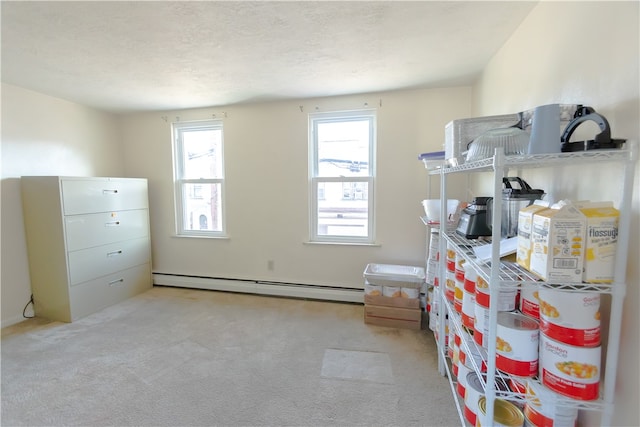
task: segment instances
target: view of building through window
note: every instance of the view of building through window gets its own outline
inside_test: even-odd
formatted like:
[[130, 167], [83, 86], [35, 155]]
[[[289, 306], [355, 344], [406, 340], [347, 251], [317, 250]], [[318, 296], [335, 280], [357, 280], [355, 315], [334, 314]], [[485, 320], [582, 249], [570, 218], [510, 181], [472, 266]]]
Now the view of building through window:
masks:
[[222, 140], [222, 125], [209, 123], [200, 125], [194, 124], [176, 127], [179, 158], [180, 163], [177, 168], [181, 206], [179, 210], [182, 214], [181, 223], [183, 232], [205, 231], [218, 232], [223, 231], [222, 204], [223, 180], [224, 176], [223, 165]]
[[357, 118], [319, 120], [316, 124], [316, 157], [317, 203], [316, 208], [317, 236], [364, 237], [369, 236], [369, 198], [371, 142], [371, 117]]

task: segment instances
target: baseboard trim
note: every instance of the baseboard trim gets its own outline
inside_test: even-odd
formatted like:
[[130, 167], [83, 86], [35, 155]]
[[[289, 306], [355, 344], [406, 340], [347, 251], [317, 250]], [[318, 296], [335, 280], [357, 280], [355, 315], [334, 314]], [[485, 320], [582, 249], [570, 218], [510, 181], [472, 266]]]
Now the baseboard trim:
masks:
[[257, 281], [181, 275], [158, 273], [153, 273], [153, 285], [213, 290], [288, 297], [347, 302], [364, 303], [364, 291], [360, 289], [350, 289], [311, 285], [275, 282]]

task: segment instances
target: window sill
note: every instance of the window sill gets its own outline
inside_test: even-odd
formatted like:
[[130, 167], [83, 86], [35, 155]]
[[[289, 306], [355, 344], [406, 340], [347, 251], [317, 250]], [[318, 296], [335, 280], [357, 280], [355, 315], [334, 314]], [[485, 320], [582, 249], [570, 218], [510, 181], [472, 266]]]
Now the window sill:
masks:
[[186, 238], [205, 239], [226, 240], [230, 240], [230, 236], [226, 235], [183, 235], [175, 234], [171, 236], [174, 238]]
[[352, 242], [343, 242], [321, 241], [306, 241], [302, 243], [305, 245], [319, 245], [342, 246], [358, 246], [375, 247], [379, 247], [383, 246], [379, 243]]

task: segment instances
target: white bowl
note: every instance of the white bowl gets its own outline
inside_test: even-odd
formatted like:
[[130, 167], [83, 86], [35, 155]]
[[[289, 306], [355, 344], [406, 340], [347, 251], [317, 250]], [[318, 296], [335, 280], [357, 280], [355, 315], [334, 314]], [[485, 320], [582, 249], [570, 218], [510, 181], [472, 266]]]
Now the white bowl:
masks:
[[529, 133], [521, 129], [512, 127], [510, 128], [501, 128], [489, 130], [475, 139], [471, 144], [467, 153], [466, 161], [470, 162], [485, 159], [493, 156], [496, 147], [504, 147], [504, 155], [521, 155], [527, 153], [529, 141]]
[[[440, 219], [440, 208], [441, 204], [440, 199], [427, 199], [422, 201], [423, 207], [426, 215], [429, 222], [434, 222], [439, 223]], [[457, 213], [458, 207], [460, 203], [458, 199], [447, 199], [447, 220], [452, 221]]]

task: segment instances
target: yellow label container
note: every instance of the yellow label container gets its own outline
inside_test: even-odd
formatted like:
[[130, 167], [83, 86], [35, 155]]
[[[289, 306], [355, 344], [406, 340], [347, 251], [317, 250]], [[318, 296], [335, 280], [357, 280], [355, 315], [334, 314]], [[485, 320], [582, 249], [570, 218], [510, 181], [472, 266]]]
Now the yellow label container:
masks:
[[581, 212], [585, 215], [587, 222], [585, 244], [586, 246], [582, 281], [589, 283], [612, 283], [614, 276], [614, 268], [618, 236], [619, 211], [613, 207], [613, 202], [602, 202], [600, 203], [588, 203], [580, 206]]

